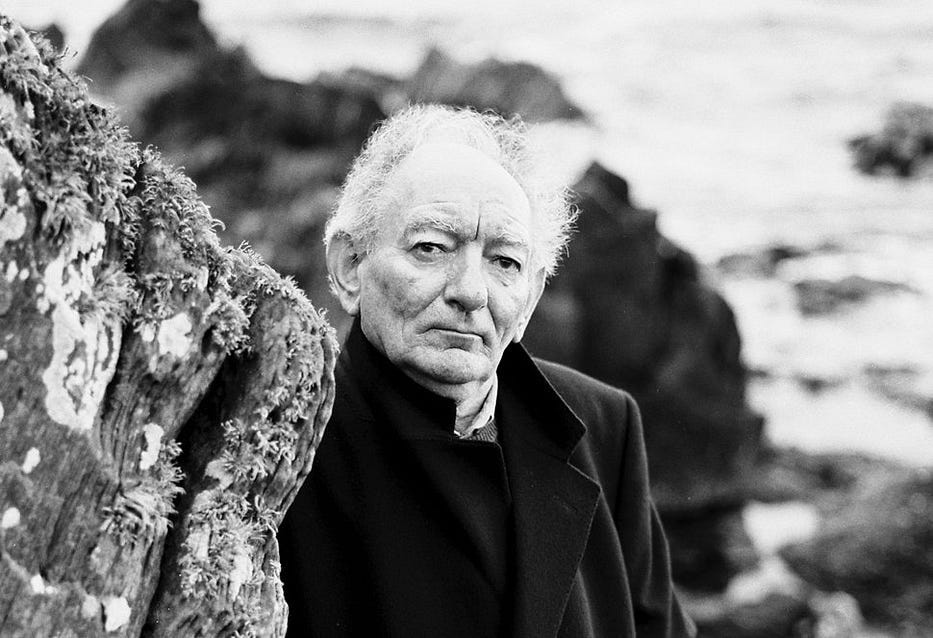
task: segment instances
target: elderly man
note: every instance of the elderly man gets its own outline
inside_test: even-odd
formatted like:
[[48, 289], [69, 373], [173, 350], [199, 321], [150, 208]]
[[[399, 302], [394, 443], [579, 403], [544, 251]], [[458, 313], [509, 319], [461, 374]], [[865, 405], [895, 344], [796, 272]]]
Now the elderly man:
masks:
[[551, 637], [690, 636], [693, 631], [672, 590], [666, 541], [649, 495], [643, 435], [636, 406], [627, 394], [569, 369], [533, 358], [518, 344], [566, 241], [573, 215], [561, 189], [546, 187], [528, 153], [522, 125], [472, 111], [413, 106], [390, 119], [374, 134], [348, 176], [340, 202], [326, 229], [327, 262], [333, 290], [355, 321], [338, 362], [336, 403], [311, 473], [285, 518], [279, 534], [285, 595], [290, 607], [289, 636]]

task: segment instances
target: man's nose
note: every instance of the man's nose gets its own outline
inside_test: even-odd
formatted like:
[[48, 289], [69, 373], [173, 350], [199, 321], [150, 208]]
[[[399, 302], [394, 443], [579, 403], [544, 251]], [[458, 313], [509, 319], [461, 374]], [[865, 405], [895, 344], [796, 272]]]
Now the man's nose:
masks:
[[445, 292], [445, 298], [447, 302], [455, 305], [467, 313], [481, 309], [488, 304], [488, 290], [482, 263], [483, 257], [479, 252], [466, 250], [450, 265]]

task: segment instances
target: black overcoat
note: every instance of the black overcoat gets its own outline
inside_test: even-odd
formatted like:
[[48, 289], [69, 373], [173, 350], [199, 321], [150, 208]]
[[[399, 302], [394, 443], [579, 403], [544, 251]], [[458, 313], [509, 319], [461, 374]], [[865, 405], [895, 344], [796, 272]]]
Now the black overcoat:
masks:
[[565, 367], [532, 359], [519, 345], [508, 346], [499, 368], [499, 394], [495, 416], [500, 443], [460, 440], [453, 434], [454, 404], [411, 382], [367, 342], [356, 324], [337, 363], [335, 406], [309, 477], [288, 512], [279, 533], [283, 580], [289, 609], [289, 636], [493, 637], [549, 638], [553, 637], [692, 636], [693, 630], [671, 589], [667, 542], [650, 498], [643, 435], [638, 409], [628, 394]]

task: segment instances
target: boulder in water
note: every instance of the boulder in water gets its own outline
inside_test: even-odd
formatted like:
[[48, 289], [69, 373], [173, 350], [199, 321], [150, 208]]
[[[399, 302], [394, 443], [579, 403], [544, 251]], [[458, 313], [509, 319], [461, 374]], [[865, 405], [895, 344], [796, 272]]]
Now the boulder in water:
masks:
[[412, 102], [434, 102], [462, 106], [471, 106], [479, 110], [491, 109], [507, 117], [517, 114], [531, 122], [559, 119], [577, 119], [583, 116], [582, 110], [566, 97], [558, 81], [551, 75], [533, 64], [522, 62], [507, 62], [491, 59], [475, 64], [460, 63], [438, 49], [431, 49], [418, 69], [408, 81], [406, 89]]
[[862, 483], [850, 504], [826, 520], [815, 538], [783, 548], [781, 554], [795, 572], [808, 582], [825, 591], [843, 591], [855, 597], [868, 621], [897, 625], [907, 635], [930, 635], [933, 630], [933, 474], [928, 470], [902, 472]]

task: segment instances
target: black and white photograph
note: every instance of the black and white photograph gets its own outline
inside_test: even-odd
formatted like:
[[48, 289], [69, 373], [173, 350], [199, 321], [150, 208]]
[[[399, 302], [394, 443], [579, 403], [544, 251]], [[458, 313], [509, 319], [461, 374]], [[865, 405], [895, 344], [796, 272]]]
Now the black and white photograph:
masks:
[[411, 0], [0, 0], [0, 638], [635, 638], [924, 638], [933, 632], [933, 6], [928, 0], [757, 0], [699, 3], [682, 0]]

